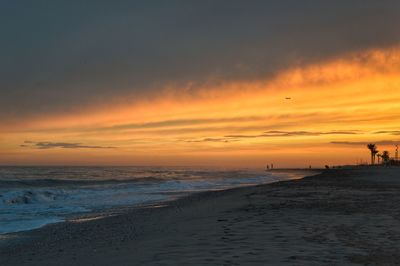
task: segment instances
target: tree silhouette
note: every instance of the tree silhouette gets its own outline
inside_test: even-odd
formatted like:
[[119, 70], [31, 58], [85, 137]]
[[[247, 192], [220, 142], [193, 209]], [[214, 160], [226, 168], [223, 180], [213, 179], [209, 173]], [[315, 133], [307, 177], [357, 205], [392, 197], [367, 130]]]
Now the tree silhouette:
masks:
[[377, 155], [379, 152], [379, 151], [375, 149], [374, 151], [373, 149], [373, 164], [375, 164], [375, 160]]
[[375, 156], [377, 153], [376, 145], [371, 143], [367, 145], [367, 148], [370, 150], [371, 154], [371, 165], [373, 165], [375, 160]]
[[387, 151], [383, 151], [382, 156], [381, 155], [383, 162], [384, 163], [386, 164], [389, 163], [390, 157], [390, 153]]
[[382, 154], [377, 154], [378, 160], [378, 164], [380, 164], [380, 160], [382, 156]]

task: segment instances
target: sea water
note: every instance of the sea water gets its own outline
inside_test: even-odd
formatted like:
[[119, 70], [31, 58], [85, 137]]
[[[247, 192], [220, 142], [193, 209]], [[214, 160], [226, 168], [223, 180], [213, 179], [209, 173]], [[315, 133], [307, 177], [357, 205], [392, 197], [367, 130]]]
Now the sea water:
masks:
[[236, 187], [268, 183], [302, 177], [305, 173], [277, 173], [258, 170], [228, 170], [154, 167], [0, 167], [0, 234], [28, 230], [38, 228], [47, 224], [64, 221], [68, 216], [93, 212], [99, 212], [117, 207], [128, 206], [139, 206], [145, 204], [159, 203], [196, 192], [211, 190], [218, 190]]

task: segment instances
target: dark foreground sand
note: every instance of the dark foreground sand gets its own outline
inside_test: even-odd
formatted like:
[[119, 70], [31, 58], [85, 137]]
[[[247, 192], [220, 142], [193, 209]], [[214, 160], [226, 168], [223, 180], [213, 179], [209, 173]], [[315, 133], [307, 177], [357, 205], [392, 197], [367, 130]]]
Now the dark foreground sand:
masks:
[[295, 181], [289, 181], [254, 187], [250, 187], [217, 192], [202, 193], [173, 202], [168, 207], [135, 210], [123, 215], [97, 220], [78, 223], [62, 223], [49, 226], [22, 234], [25, 238], [18, 241], [8, 241], [7, 245], [0, 246], [0, 265], [203, 265], [386, 265], [400, 265], [400, 169], [365, 169], [331, 170], [319, 175]]

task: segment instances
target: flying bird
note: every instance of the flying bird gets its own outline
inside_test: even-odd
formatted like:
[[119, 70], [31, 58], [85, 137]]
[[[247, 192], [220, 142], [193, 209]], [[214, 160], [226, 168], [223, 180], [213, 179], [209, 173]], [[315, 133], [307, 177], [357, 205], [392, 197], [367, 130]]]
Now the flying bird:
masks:
[[284, 99], [288, 100], [291, 100], [291, 97], [287, 97]]

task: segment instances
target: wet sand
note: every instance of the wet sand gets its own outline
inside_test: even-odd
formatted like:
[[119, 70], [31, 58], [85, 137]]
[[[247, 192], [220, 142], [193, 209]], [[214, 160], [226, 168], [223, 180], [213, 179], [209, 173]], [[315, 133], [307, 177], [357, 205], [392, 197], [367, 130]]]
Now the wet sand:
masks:
[[299, 180], [286, 181], [265, 185], [197, 194], [170, 203], [165, 207], [130, 210], [121, 215], [76, 223], [70, 222], [50, 225], [40, 229], [16, 234], [17, 238], [2, 242], [0, 249], [0, 265], [183, 265], [400, 265], [400, 168], [360, 168], [329, 170], [317, 175]]

